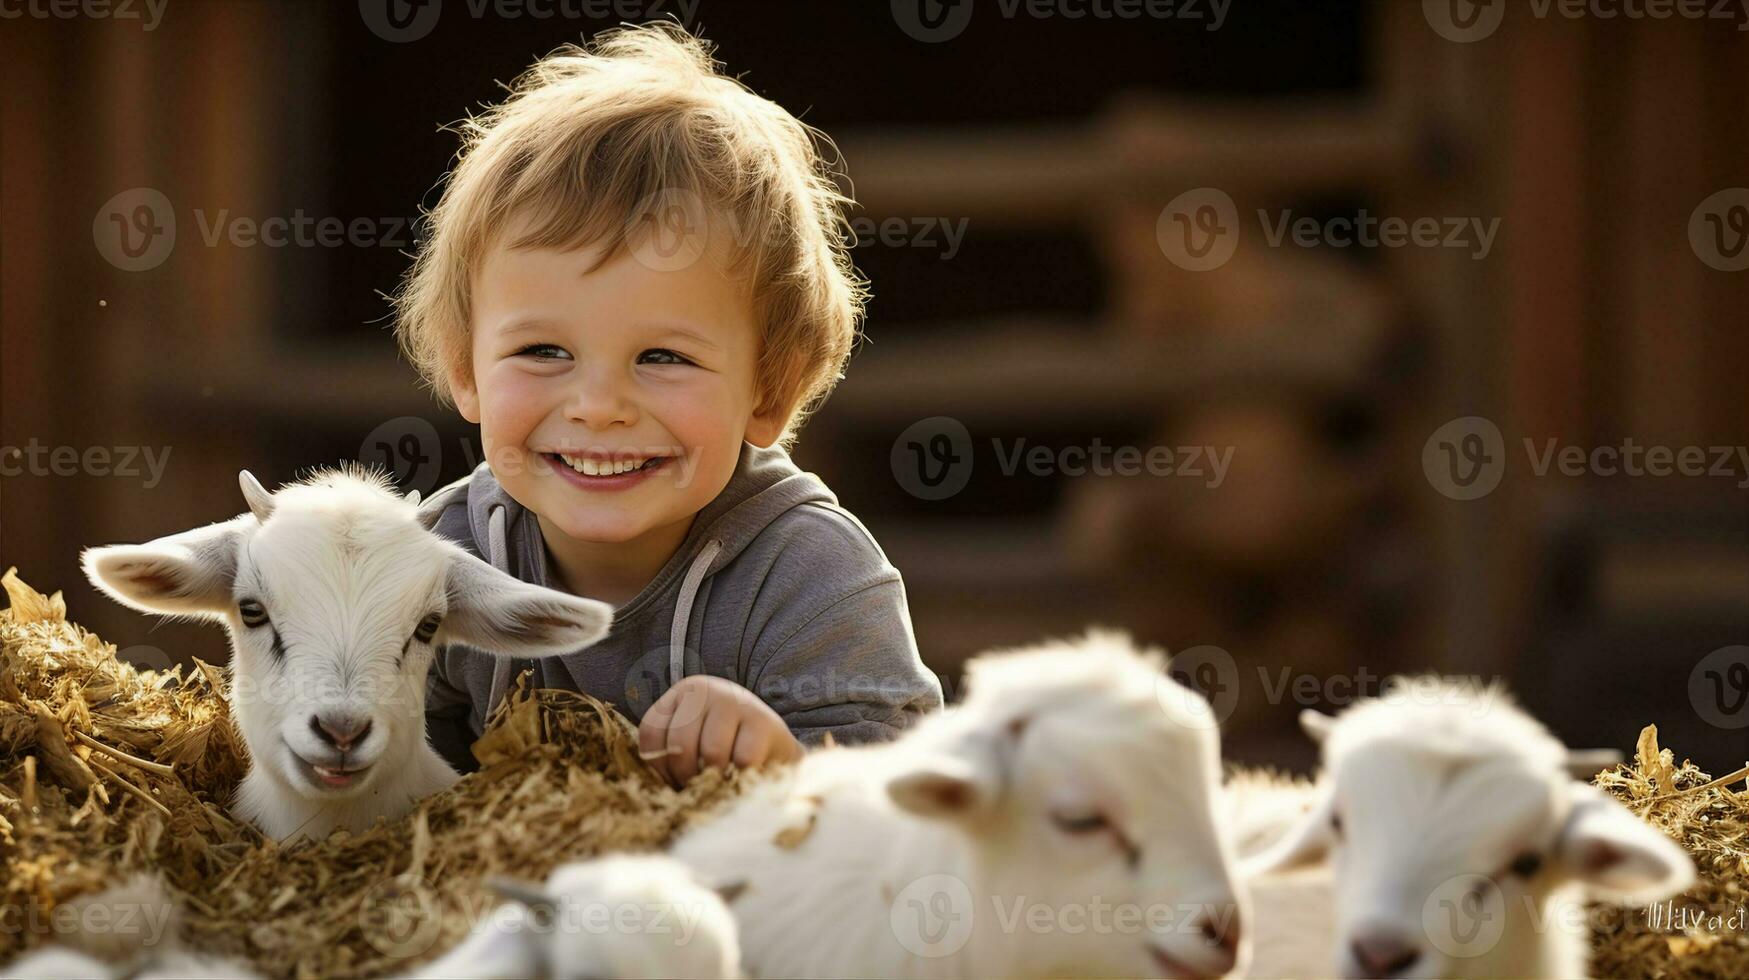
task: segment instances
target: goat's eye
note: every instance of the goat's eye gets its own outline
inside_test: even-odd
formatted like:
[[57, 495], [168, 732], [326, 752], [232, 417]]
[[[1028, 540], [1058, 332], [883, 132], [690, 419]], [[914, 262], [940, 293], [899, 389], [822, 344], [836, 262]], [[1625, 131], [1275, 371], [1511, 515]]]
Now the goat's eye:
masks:
[[430, 643], [441, 623], [442, 618], [441, 614], [433, 613], [424, 618], [419, 624], [414, 634], [416, 639], [422, 643]]
[[1082, 814], [1064, 814], [1052, 813], [1051, 818], [1054, 825], [1062, 832], [1073, 835], [1083, 835], [1099, 832], [1108, 828], [1109, 824], [1105, 816], [1097, 812]]
[[1341, 836], [1343, 829], [1343, 825], [1340, 813], [1333, 812], [1331, 818], [1331, 829], [1337, 836]]
[[259, 627], [267, 624], [268, 618], [265, 608], [262, 603], [257, 600], [251, 598], [241, 600], [237, 606], [244, 625], [251, 628]]
[[1532, 852], [1526, 852], [1516, 857], [1508, 867], [1512, 874], [1523, 879], [1530, 879], [1541, 869], [1542, 859], [1540, 855]]

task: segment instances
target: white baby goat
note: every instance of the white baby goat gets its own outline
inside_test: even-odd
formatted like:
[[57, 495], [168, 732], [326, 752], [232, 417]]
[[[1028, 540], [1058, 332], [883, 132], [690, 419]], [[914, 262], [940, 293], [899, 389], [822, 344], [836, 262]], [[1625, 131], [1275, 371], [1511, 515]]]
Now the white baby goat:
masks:
[[[1307, 710], [1301, 723], [1322, 746], [1326, 770], [1306, 815], [1273, 847], [1245, 865], [1262, 918], [1284, 903], [1271, 895], [1271, 875], [1331, 855], [1333, 913], [1321, 921], [1329, 958], [1320, 963], [1292, 963], [1260, 944], [1257, 965], [1270, 973], [1333, 970], [1346, 977], [1585, 977], [1589, 939], [1584, 899], [1634, 903], [1660, 901], [1691, 885], [1693, 864], [1680, 848], [1602, 791], [1570, 778], [1566, 748], [1500, 691], [1420, 677], [1396, 680], [1382, 698], [1362, 701], [1335, 719]], [[1265, 922], [1278, 951], [1317, 947], [1316, 938], [1296, 937], [1281, 922]], [[1293, 886], [1294, 903], [1320, 907], [1301, 883]]]
[[688, 867], [660, 855], [622, 855], [563, 865], [553, 871], [542, 888], [503, 882], [496, 885], [510, 900], [480, 922], [465, 941], [414, 974], [420, 980], [502, 980], [537, 977], [547, 980], [583, 980], [594, 977], [645, 978], [734, 978], [740, 976], [740, 956], [734, 920], [721, 895], [698, 882]]
[[746, 883], [731, 905], [739, 925], [744, 967], [754, 976], [1217, 976], [1243, 961], [1244, 898], [1236, 891], [1230, 848], [1217, 828], [1218, 738], [1207, 702], [1166, 675], [1158, 655], [1139, 655], [1122, 635], [1094, 632], [1084, 640], [979, 657], [969, 663], [965, 702], [929, 717], [894, 743], [812, 751], [798, 765], [756, 783], [721, 812], [682, 835], [670, 851], [714, 881]]
[[91, 582], [123, 604], [147, 612], [216, 620], [228, 627], [233, 653], [230, 704], [252, 761], [236, 800], [236, 811], [276, 839], [319, 838], [340, 827], [354, 832], [407, 813], [416, 801], [451, 786], [459, 776], [427, 743], [424, 712], [426, 674], [436, 646], [459, 642], [500, 656], [530, 658], [572, 653], [604, 636], [611, 620], [610, 606], [518, 581], [430, 532], [417, 521], [417, 496], [403, 498], [380, 476], [352, 469], [326, 471], [269, 495], [246, 470], [239, 478], [250, 513], [144, 544], [89, 548], [82, 557]]

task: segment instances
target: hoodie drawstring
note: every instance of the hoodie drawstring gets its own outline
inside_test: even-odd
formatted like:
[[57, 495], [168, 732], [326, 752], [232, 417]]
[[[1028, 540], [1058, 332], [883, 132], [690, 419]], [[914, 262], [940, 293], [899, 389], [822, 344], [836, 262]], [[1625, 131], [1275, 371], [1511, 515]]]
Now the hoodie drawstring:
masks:
[[712, 539], [706, 543], [687, 571], [680, 589], [671, 631], [669, 684], [671, 688], [685, 676], [685, 645], [689, 618], [697, 594], [712, 562], [721, 550], [722, 546], [720, 540]]
[[[488, 560], [494, 568], [509, 574], [505, 524], [505, 508], [501, 503], [490, 508], [488, 520]], [[512, 664], [510, 658], [503, 656], [494, 657], [493, 676], [486, 711], [487, 718], [503, 696], [508, 685]]]
[[[671, 631], [669, 673], [670, 686], [678, 683], [685, 675], [685, 646], [690, 616], [697, 595], [713, 561], [722, 550], [721, 540], [712, 539], [706, 543], [690, 566], [681, 584]], [[488, 514], [487, 557], [494, 568], [510, 574], [507, 551], [505, 506], [498, 504], [491, 507]], [[495, 657], [492, 682], [487, 707], [488, 715], [498, 704], [507, 691], [513, 664], [509, 657]]]

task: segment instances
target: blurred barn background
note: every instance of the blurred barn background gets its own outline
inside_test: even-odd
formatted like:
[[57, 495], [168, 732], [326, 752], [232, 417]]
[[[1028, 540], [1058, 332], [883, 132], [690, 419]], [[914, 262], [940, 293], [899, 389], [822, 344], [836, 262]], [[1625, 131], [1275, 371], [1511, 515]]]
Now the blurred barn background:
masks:
[[[384, 463], [425, 491], [466, 473], [480, 455], [473, 429], [428, 398], [394, 350], [383, 295], [406, 269], [418, 209], [434, 204], [457, 139], [437, 128], [486, 101], [541, 53], [629, 17], [684, 15], [749, 84], [837, 138], [860, 202], [858, 264], [874, 285], [865, 346], [796, 451], [871, 528], [905, 576], [920, 648], [951, 687], [967, 654], [1104, 622], [1190, 656], [1226, 718], [1232, 756], [1310, 763], [1292, 720], [1299, 706], [1334, 708], [1390, 671], [1432, 669], [1504, 678], [1571, 744], [1629, 747], [1642, 723], [1716, 772], [1749, 758], [1749, 653], [1713, 652], [1749, 642], [1749, 496], [1741, 461], [1730, 477], [1537, 476], [1522, 446], [1749, 446], [1749, 273], [1714, 269], [1690, 242], [1691, 215], [1712, 194], [1749, 184], [1749, 34], [1718, 20], [1537, 19], [1513, 6], [1498, 30], [1469, 44], [1446, 38], [1423, 3], [1235, 0], [1215, 30], [1207, 1], [1159, 18], [1037, 17], [1038, 5], [899, 3], [388, 3], [167, 0], [156, 21], [24, 14], [0, 20], [0, 446], [118, 450], [108, 467], [11, 464], [0, 479], [0, 560], [43, 589], [66, 589], [73, 615], [141, 661], [226, 658], [219, 630], [153, 623], [95, 595], [77, 570], [80, 546], [152, 537], [237, 513], [240, 466], [272, 485], [344, 457]], [[1269, 246], [1258, 213], [1500, 219], [1493, 248]], [[1026, 446], [1210, 446], [1233, 451], [1226, 478], [1003, 473], [1018, 439]], [[1509, 461], [1499, 489], [1476, 500], [1449, 497], [1422, 462], [1435, 429], [1468, 415], [1496, 423]], [[1168, 202], [1205, 187], [1231, 196], [1242, 229], [1232, 258], [1210, 272], [1185, 269], [1163, 247]], [[910, 492], [894, 468], [918, 422], [942, 416], [963, 424], [972, 452], [964, 489], [941, 500]], [[341, 244], [236, 242], [229, 221], [363, 221]], [[163, 216], [135, 188], [156, 190], [175, 219], [174, 247], [154, 260], [134, 253]], [[160, 480], [112, 472], [126, 446], [169, 452]], [[1749, 207], [1719, 210], [1719, 233], [1749, 234]]]

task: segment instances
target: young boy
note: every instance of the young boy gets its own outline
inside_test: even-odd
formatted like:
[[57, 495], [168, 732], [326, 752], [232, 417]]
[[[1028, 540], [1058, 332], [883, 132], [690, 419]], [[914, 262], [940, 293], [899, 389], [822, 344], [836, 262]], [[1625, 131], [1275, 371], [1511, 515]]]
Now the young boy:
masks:
[[523, 580], [614, 603], [615, 626], [603, 642], [562, 658], [510, 664], [464, 646], [440, 650], [429, 683], [427, 714], [433, 744], [463, 772], [475, 766], [468, 747], [518, 671], [533, 668], [536, 686], [586, 691], [639, 720], [640, 750], [676, 784], [707, 767], [791, 760], [829, 733], [842, 744], [890, 737], [942, 701], [939, 683], [917, 655], [901, 579], [866, 530], [815, 476], [798, 471], [786, 452], [800, 424], [839, 378], [852, 346], [865, 293], [848, 258], [841, 206], [812, 129], [717, 70], [706, 45], [672, 24], [619, 30], [540, 60], [513, 88], [510, 98], [467, 124], [462, 152], [431, 220], [431, 231], [396, 299], [401, 345], [437, 392], [480, 428], [486, 460], [471, 476], [433, 495], [421, 512], [437, 532]]

